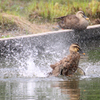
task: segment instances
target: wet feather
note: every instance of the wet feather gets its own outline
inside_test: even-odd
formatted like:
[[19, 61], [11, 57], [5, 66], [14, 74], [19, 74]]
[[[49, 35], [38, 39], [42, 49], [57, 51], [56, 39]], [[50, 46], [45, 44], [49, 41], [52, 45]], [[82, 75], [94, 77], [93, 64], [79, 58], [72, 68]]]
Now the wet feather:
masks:
[[51, 75], [56, 76], [60, 75], [67, 76], [74, 74], [78, 67], [79, 62], [80, 58], [80, 53], [79, 52], [80, 48], [79, 45], [75, 44], [72, 44], [70, 47], [70, 54], [66, 57], [63, 58], [63, 59], [56, 63], [52, 65], [49, 66], [54, 70], [52, 70]]

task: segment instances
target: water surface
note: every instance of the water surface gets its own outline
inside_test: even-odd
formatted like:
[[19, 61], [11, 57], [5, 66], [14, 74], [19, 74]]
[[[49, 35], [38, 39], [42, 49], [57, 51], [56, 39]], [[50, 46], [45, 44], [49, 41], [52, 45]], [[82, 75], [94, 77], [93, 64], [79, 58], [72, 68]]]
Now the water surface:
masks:
[[[88, 40], [80, 41], [80, 43], [79, 43], [83, 50], [86, 54], [86, 56], [82, 57], [78, 67], [80, 67], [85, 71], [86, 75], [81, 76], [63, 77], [65, 76], [53, 77], [47, 77], [47, 73], [51, 71], [50, 64], [54, 63], [58, 61], [66, 55], [68, 54], [69, 45], [65, 47], [66, 43], [65, 44], [60, 41], [59, 42], [55, 44], [55, 46], [49, 48], [49, 45], [44, 51], [44, 48], [35, 46], [31, 49], [32, 48], [28, 49], [24, 48], [26, 50], [21, 53], [14, 55], [8, 55], [5, 57], [0, 58], [0, 100], [100, 100], [100, 52], [100, 39], [90, 39]], [[59, 50], [59, 45], [60, 47], [63, 46]], [[24, 56], [22, 56], [22, 53], [24, 53]]]

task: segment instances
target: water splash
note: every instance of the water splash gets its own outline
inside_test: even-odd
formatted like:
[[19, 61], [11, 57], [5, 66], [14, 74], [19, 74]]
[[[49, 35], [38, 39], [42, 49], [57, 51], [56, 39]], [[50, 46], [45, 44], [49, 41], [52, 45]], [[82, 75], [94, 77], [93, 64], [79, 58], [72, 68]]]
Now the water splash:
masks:
[[[50, 35], [46, 36], [44, 34], [43, 38], [42, 36], [31, 38], [30, 36], [30, 39], [26, 38], [11, 40], [6, 41], [1, 44], [3, 45], [4, 43], [4, 49], [3, 47], [1, 51], [2, 51], [1, 56], [5, 56], [1, 58], [0, 59], [0, 78], [19, 77], [45, 77], [48, 75], [46, 74], [52, 71], [51, 67], [50, 69], [50, 64], [54, 64], [56, 62], [60, 60], [64, 57], [69, 53], [69, 47], [73, 41], [74, 40], [76, 39], [76, 43], [79, 43], [79, 46], [80, 44], [83, 50], [87, 51], [87, 46], [89, 50], [95, 47], [96, 47], [100, 46], [100, 44], [99, 40], [94, 40], [96, 41], [90, 40], [91, 41], [82, 40], [80, 41], [77, 39], [78, 37], [74, 39], [74, 34], [70, 36], [71, 33], [69, 33], [67, 34], [54, 36], [56, 35], [54, 33], [52, 37]], [[81, 62], [79, 66], [80, 67], [84, 70], [87, 76], [100, 76], [99, 65], [100, 67], [100, 62], [96, 63], [95, 62], [95, 66], [92, 62], [88, 62], [84, 61], [86, 62]]]
[[[63, 58], [64, 55], [69, 53], [64, 52], [66, 51], [64, 49], [62, 53], [53, 51], [51, 49], [51, 53], [49, 49], [46, 50], [46, 51], [41, 54], [36, 50], [34, 51], [37, 51], [33, 54], [32, 50], [28, 51], [28, 55], [29, 53], [30, 55], [26, 57], [24, 56], [19, 59], [19, 55], [10, 57], [11, 58], [7, 57], [5, 57], [7, 58], [2, 61], [5, 61], [1, 63], [0, 66], [1, 66], [0, 71], [0, 78], [7, 78], [14, 77], [12, 78], [21, 77], [31, 77], [29, 78], [38, 77], [47, 77], [48, 73], [52, 71], [51, 67], [50, 69], [50, 64], [52, 64], [58, 61]], [[99, 77], [100, 75], [100, 69], [99, 71], [100, 62], [96, 62], [95, 64], [92, 62], [91, 62], [84, 61], [80, 63], [79, 66], [80, 67], [84, 70], [86, 74], [85, 78], [90, 76], [93, 77]]]
[[[42, 71], [41, 70], [39, 67], [40, 66], [36, 66], [31, 56], [27, 61], [27, 68], [26, 72], [25, 72], [28, 77], [35, 77], [33, 76], [38, 77], [46, 77], [45, 73]], [[24, 77], [26, 77], [25, 74]]]
[[87, 76], [92, 77], [100, 77], [100, 62], [94, 62], [96, 63], [90, 62], [83, 62], [85, 63], [81, 63], [80, 67], [81, 66], [84, 70], [86, 74], [86, 78]]
[[21, 77], [47, 77], [49, 72], [53, 71], [52, 70], [50, 67], [50, 63], [51, 64], [59, 60], [60, 60], [61, 56], [63, 55], [65, 55], [66, 52], [63, 49], [62, 55], [61, 54], [61, 53], [53, 51], [49, 52], [51, 51], [48, 49], [44, 52], [41, 55], [40, 51], [39, 51], [37, 49], [33, 49], [35, 50], [34, 55], [32, 50], [27, 51], [27, 56], [25, 55], [21, 57], [18, 53], [16, 56], [12, 56], [8, 55], [7, 57], [3, 59], [1, 57], [1, 62], [0, 67], [1, 65], [0, 71], [1, 75], [0, 73], [0, 78], [9, 78], [14, 77], [12, 78]]

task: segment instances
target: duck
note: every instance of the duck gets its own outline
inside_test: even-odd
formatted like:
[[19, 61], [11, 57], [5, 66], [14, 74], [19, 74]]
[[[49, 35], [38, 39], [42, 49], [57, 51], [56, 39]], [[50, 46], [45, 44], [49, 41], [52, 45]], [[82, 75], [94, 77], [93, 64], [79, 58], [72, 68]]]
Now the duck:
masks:
[[86, 54], [84, 53], [83, 53], [81, 48], [80, 48], [78, 44], [74, 43], [73, 45], [72, 43], [69, 49], [70, 53], [69, 55], [65, 57], [61, 60], [58, 62], [54, 64], [51, 64], [50, 66], [52, 69], [52, 73], [51, 71], [50, 76], [60, 76], [58, 75], [68, 76], [73, 75], [78, 68], [78, 66], [80, 58], [80, 56], [81, 52], [84, 56]]
[[89, 24], [89, 19], [85, 14], [83, 11], [78, 11], [77, 13], [72, 15], [73, 14], [71, 14], [64, 16], [56, 18], [53, 19], [58, 19], [59, 21], [58, 22], [58, 26], [59, 24], [60, 28], [65, 29], [70, 29], [79, 30], [77, 31], [85, 30]]

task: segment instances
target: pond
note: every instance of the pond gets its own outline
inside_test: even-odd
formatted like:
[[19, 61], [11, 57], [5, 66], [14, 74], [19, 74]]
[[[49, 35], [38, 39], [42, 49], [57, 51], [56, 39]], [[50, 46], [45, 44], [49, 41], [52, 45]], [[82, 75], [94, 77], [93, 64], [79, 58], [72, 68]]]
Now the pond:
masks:
[[86, 75], [80, 76], [76, 76], [66, 77], [62, 76], [56, 77], [47, 77], [47, 73], [51, 71], [51, 69], [49, 66], [50, 64], [60, 60], [64, 55], [70, 53], [64, 49], [67, 49], [63, 47], [62, 46], [63, 52], [60, 52], [59, 49], [56, 48], [57, 52], [53, 51], [54, 50], [49, 51], [48, 47], [44, 54], [42, 50], [40, 53], [39, 49], [42, 48], [43, 51], [43, 48], [41, 47], [37, 47], [38, 49], [38, 51], [36, 51], [36, 48], [33, 48], [35, 53], [33, 54], [29, 49], [27, 52], [28, 57], [26, 55], [22, 57], [18, 55], [14, 56], [8, 56], [0, 58], [0, 100], [100, 100], [100, 53], [100, 38], [95, 38], [97, 39], [92, 39], [81, 41], [80, 44], [83, 50], [86, 54], [86, 56], [82, 57], [80, 61], [79, 65], [84, 71]]

